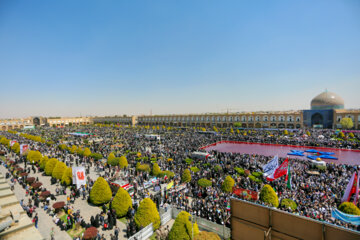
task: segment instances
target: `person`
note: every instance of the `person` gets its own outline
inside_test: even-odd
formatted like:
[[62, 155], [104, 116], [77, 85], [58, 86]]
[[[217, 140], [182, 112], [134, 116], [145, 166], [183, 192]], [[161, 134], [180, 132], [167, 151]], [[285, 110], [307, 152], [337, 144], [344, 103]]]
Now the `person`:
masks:
[[36, 229], [37, 227], [38, 229], [38, 215], [36, 212], [36, 214], [33, 221], [34, 221]]
[[54, 228], [52, 227], [50, 234], [50, 238], [51, 240], [55, 240], [54, 235]]
[[115, 237], [116, 240], [118, 239], [119, 231], [120, 231], [118, 227], [116, 226], [114, 231]]

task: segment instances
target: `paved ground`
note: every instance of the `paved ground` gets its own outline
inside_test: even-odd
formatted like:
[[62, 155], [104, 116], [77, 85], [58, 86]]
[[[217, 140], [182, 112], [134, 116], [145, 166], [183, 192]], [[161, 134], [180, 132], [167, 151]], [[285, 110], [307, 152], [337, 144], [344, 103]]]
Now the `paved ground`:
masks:
[[[60, 228], [55, 225], [52, 220], [52, 217], [45, 213], [45, 212], [42, 208], [38, 208], [35, 212], [38, 213], [39, 218], [38, 227], [40, 232], [45, 239], [50, 239], [50, 234], [51, 228], [54, 228], [56, 240], [64, 240], [72, 238], [64, 231], [60, 231]], [[90, 206], [87, 201], [80, 198], [78, 198], [73, 205], [74, 211], [79, 210], [81, 215], [88, 224], [90, 221], [90, 217], [95, 215], [101, 212], [101, 208], [94, 206]], [[40, 182], [52, 193], [55, 194], [56, 185], [50, 185], [50, 176], [42, 176], [42, 173], [36, 173], [34, 174], [31, 170], [30, 176], [34, 177], [38, 177]], [[25, 190], [18, 184], [16, 184], [14, 192], [19, 201], [24, 198], [24, 203], [28, 203], [28, 197], [25, 197]], [[117, 221], [117, 225], [120, 230], [119, 239], [126, 239], [125, 234], [126, 225], [118, 220]], [[104, 234], [106, 239], [110, 239], [110, 234], [114, 234], [114, 230], [104, 231], [98, 227], [100, 234]], [[50, 204], [51, 205], [57, 201], [66, 201], [66, 195], [60, 195], [55, 197], [58, 199], [55, 201], [51, 201]], [[0, 166], [0, 172], [4, 174], [8, 171], [4, 166]], [[91, 177], [96, 180], [94, 169], [91, 169]], [[20, 166], [24, 168], [24, 164], [19, 164]]]

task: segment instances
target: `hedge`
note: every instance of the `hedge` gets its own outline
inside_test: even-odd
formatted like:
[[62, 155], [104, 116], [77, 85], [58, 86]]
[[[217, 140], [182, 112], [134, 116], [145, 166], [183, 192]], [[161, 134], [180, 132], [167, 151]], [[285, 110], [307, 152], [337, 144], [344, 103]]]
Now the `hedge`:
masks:
[[289, 199], [285, 198], [287, 199], [282, 199], [281, 202], [280, 206], [287, 209], [290, 207], [293, 210], [291, 211], [295, 211], [297, 209], [297, 205], [296, 202], [291, 199]]
[[205, 178], [202, 178], [198, 180], [198, 185], [202, 187], [207, 187], [212, 186], [212, 181], [209, 180]]
[[50, 159], [46, 162], [45, 169], [46, 176], [47, 175], [49, 176], [52, 175], [53, 170], [58, 161], [56, 158], [52, 158]]
[[83, 154], [83, 156], [88, 157], [91, 155], [91, 152], [89, 148], [85, 148]]
[[65, 163], [60, 161], [58, 161], [54, 168], [52, 172], [52, 177], [56, 178], [57, 179], [61, 180], [64, 173], [67, 167]]
[[190, 215], [188, 212], [182, 211], [181, 211], [176, 218], [174, 223], [169, 233], [168, 238], [170, 240], [191, 240], [192, 238], [192, 224], [189, 219]]
[[145, 171], [150, 172], [150, 166], [147, 164], [143, 164], [137, 163], [136, 168], [136, 170], [141, 171]]
[[357, 207], [351, 202], [344, 202], [340, 204], [338, 208], [341, 211], [348, 214], [355, 215], [360, 215], [360, 209]]
[[220, 165], [216, 165], [214, 168], [214, 170], [218, 172], [222, 171], [222, 167]]
[[261, 172], [252, 172], [252, 175], [255, 177], [260, 179], [261, 177], [262, 179], [263, 173]]
[[66, 185], [68, 186], [72, 184], [72, 168], [68, 167], [65, 170], [63, 175], [61, 179], [61, 183]]
[[90, 202], [91, 202], [96, 205], [98, 205], [106, 203], [110, 201], [112, 197], [112, 192], [108, 184], [104, 178], [100, 177], [98, 177], [98, 178], [95, 182], [90, 192]]
[[130, 196], [128, 192], [122, 188], [120, 187], [117, 192], [112, 202], [112, 206], [115, 210], [118, 217], [124, 217], [127, 213], [130, 207], [131, 209], [132, 205], [132, 201]]
[[119, 158], [116, 158], [114, 154], [114, 153], [111, 152], [108, 157], [107, 162], [109, 165], [113, 166], [118, 165], [119, 161]]
[[149, 225], [151, 223], [153, 223], [153, 229], [158, 229], [160, 226], [160, 216], [155, 204], [150, 198], [146, 198], [141, 201], [139, 206], [134, 217], [135, 222], [138, 228], [139, 227], [145, 227]]
[[182, 175], [182, 182], [183, 182], [187, 183], [191, 181], [191, 176], [190, 171], [189, 169], [185, 169]]
[[230, 192], [228, 193], [232, 192], [233, 187], [235, 183], [234, 179], [230, 176], [227, 176], [224, 181], [222, 185], [222, 190], [225, 192]]
[[278, 197], [276, 193], [270, 185], [266, 184], [261, 190], [260, 195], [260, 200], [272, 206], [277, 208], [279, 206], [279, 202]]

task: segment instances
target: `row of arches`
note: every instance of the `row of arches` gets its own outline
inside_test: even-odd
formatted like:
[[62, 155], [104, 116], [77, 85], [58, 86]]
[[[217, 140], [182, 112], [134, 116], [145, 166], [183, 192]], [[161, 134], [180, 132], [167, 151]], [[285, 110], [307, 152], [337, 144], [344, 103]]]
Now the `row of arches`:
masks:
[[[219, 128], [227, 128], [234, 127], [234, 123], [219, 123], [215, 124], [207, 123], [192, 123], [188, 124], [184, 123], [167, 123], [169, 124], [162, 122], [153, 122], [155, 123], [149, 125], [160, 125], [178, 127], [209, 127], [215, 126]], [[268, 124], [254, 123], [242, 123], [240, 128], [280, 128], [297, 129], [302, 127], [301, 124], [297, 124], [287, 123], [289, 124], [281, 123], [272, 123]], [[146, 125], [148, 124], [143, 124]]]

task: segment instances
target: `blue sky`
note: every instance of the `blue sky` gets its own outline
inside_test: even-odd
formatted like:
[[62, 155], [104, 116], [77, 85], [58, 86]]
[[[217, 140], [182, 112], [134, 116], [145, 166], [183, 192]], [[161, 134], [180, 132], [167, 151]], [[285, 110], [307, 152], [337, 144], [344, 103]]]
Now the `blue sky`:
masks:
[[133, 114], [200, 113], [208, 112], [243, 111], [308, 109], [312, 98], [326, 89], [336, 92], [344, 98], [346, 108], [360, 108], [360, 0], [290, 1], [286, 0], [262, 1], [167, 1], [91, 1], [87, 0], [35, 1], [0, 0], [0, 118], [31, 116], [61, 116]]

